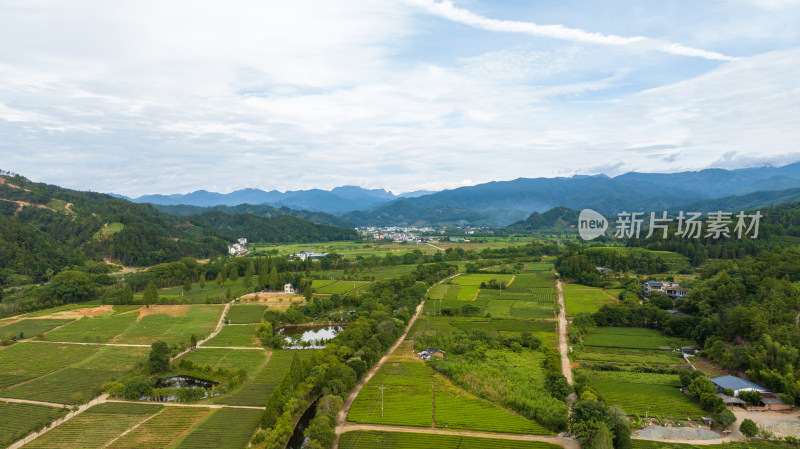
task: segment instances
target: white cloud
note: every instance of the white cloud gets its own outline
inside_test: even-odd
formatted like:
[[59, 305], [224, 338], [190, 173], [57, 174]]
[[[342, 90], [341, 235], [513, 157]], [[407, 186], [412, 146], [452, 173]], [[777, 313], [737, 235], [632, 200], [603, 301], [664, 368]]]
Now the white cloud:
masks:
[[473, 13], [468, 10], [456, 7], [450, 0], [404, 0], [409, 3], [421, 7], [430, 13], [452, 21], [487, 30], [514, 33], [521, 33], [534, 36], [592, 44], [611, 45], [624, 45], [639, 44], [644, 48], [653, 48], [668, 53], [684, 56], [697, 57], [714, 60], [727, 61], [735, 59], [722, 53], [697, 49], [674, 43], [661, 43], [644, 36], [635, 36], [627, 37], [586, 31], [579, 29], [569, 28], [562, 25], [541, 25], [531, 22], [492, 19]]

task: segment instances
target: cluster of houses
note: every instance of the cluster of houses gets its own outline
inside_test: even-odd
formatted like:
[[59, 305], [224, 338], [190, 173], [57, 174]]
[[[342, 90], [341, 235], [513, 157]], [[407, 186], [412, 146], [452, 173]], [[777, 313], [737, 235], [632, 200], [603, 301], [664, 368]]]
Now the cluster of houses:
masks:
[[229, 255], [234, 256], [243, 256], [249, 254], [250, 251], [246, 248], [247, 240], [246, 238], [239, 238], [237, 243], [235, 243], [232, 245], [228, 246]]
[[683, 298], [691, 289], [682, 287], [677, 283], [666, 281], [647, 281], [642, 286], [644, 294], [647, 294], [651, 292], [661, 292], [673, 299]]

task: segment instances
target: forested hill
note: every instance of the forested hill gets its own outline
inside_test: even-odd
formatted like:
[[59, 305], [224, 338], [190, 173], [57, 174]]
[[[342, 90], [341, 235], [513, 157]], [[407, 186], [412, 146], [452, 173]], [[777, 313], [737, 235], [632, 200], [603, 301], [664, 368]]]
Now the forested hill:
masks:
[[297, 210], [286, 207], [274, 207], [264, 204], [259, 205], [245, 204], [241, 204], [237, 206], [230, 206], [222, 205], [207, 207], [188, 205], [164, 205], [154, 204], [153, 206], [158, 210], [172, 215], [183, 216], [198, 215], [203, 213], [216, 211], [231, 214], [247, 213], [266, 218], [285, 215], [296, 217], [317, 224], [322, 224], [346, 228], [352, 228], [355, 226], [352, 222], [334, 215], [323, 212], [315, 212], [304, 210]]
[[45, 281], [65, 267], [82, 265], [89, 260], [108, 260], [126, 265], [144, 266], [177, 260], [183, 257], [208, 258], [224, 254], [229, 244], [239, 237], [246, 237], [253, 241], [272, 242], [353, 239], [356, 232], [331, 226], [317, 225], [298, 218], [285, 216], [264, 218], [248, 214], [227, 215], [219, 212], [183, 217], [166, 214], [147, 204], [139, 204], [104, 194], [77, 191], [30, 181], [19, 175], [0, 173], [0, 287]]

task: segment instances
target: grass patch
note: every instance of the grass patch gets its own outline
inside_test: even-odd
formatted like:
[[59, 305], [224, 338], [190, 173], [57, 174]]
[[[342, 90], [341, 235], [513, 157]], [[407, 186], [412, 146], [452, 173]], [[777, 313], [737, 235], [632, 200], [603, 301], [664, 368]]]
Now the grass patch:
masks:
[[267, 354], [265, 351], [250, 350], [241, 350], [210, 348], [199, 348], [190, 352], [182, 358], [201, 366], [208, 364], [214, 370], [221, 368], [225, 370], [244, 369], [248, 375], [254, 375], [258, 369], [266, 360]]
[[580, 362], [596, 362], [611, 363], [623, 365], [650, 366], [676, 366], [685, 364], [685, 360], [677, 352], [663, 351], [657, 351], [645, 349], [609, 348], [585, 347], [576, 354], [575, 359]]
[[596, 329], [586, 336], [584, 342], [585, 346], [618, 348], [641, 349], [664, 349], [677, 348], [690, 342], [678, 338], [666, 337], [661, 331], [653, 329], [635, 328], [601, 327]]

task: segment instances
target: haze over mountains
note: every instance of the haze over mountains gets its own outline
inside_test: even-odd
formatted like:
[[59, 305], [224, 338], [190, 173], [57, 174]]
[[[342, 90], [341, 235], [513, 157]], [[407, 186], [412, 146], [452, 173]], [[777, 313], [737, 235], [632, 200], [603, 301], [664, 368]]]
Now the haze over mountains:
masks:
[[[461, 222], [479, 225], [504, 226], [526, 218], [533, 212], [544, 212], [559, 206], [575, 209], [592, 208], [608, 215], [624, 210], [667, 210], [690, 204], [696, 207], [710, 207], [716, 203], [710, 200], [729, 197], [724, 204], [732, 205], [740, 203], [755, 207], [800, 199], [800, 185], [800, 162], [780, 167], [770, 166], [732, 170], [712, 169], [669, 174], [632, 172], [613, 177], [603, 175], [548, 178], [521, 178], [510, 181], [499, 181], [437, 192], [419, 192], [397, 195], [382, 189], [365, 189], [354, 186], [337, 187], [329, 191], [318, 189], [282, 192], [246, 189], [224, 194], [202, 191], [181, 195], [147, 195], [132, 200], [165, 206], [181, 204], [206, 207], [223, 205], [260, 204], [336, 215], [347, 222], [357, 225], [444, 224]], [[742, 195], [751, 195], [745, 199], [736, 199]], [[161, 207], [167, 213], [171, 208]]]

